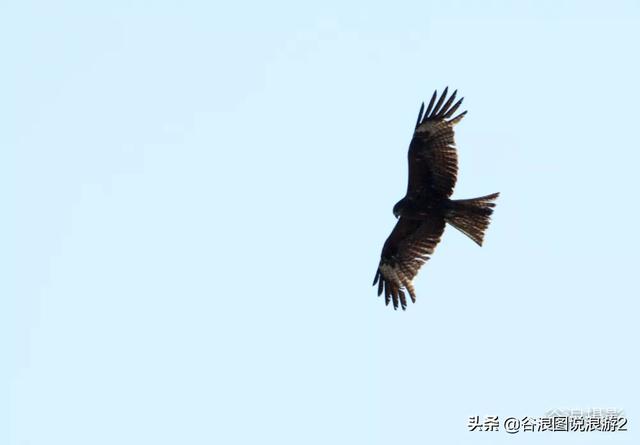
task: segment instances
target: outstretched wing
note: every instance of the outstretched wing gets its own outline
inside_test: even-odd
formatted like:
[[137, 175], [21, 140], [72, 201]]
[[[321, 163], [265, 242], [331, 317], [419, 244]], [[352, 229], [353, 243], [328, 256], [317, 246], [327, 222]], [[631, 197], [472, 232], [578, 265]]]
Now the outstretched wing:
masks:
[[403, 289], [408, 291], [413, 302], [415, 303], [416, 297], [412, 282], [422, 265], [429, 259], [440, 239], [445, 227], [445, 219], [436, 217], [423, 220], [408, 219], [401, 217], [386, 241], [383, 248], [380, 261], [373, 284], [378, 283], [378, 296], [384, 291], [386, 306], [392, 299], [394, 310], [398, 308], [399, 301], [404, 311], [406, 309], [407, 303]]
[[414, 134], [410, 144], [408, 157], [409, 165], [409, 177], [407, 194], [419, 195], [430, 197], [450, 197], [456, 182], [458, 166], [453, 127], [459, 122], [466, 113], [465, 111], [452, 118], [453, 115], [462, 103], [463, 98], [453, 104], [457, 91], [453, 93], [445, 103], [448, 89], [446, 87], [436, 104], [437, 90], [432, 96], [426, 111], [423, 116], [424, 102], [421, 106]]

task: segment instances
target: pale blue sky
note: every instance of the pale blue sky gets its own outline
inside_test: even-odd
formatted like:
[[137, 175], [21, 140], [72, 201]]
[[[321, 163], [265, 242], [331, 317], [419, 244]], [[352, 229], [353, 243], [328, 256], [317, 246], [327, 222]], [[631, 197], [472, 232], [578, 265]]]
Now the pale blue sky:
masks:
[[[132, 444], [297, 444], [560, 443], [640, 443], [638, 284], [638, 135], [640, 8], [638, 2], [414, 2], [387, 4], [327, 2], [312, 5], [290, 2], [59, 2], [14, 1], [0, 3], [0, 196], [3, 202], [0, 298], [0, 443], [40, 445]], [[386, 308], [370, 286], [384, 241], [395, 222], [390, 210], [406, 189], [406, 151], [420, 102], [445, 85], [459, 89], [469, 114], [457, 128], [461, 170], [455, 197], [502, 193], [483, 249], [450, 228], [415, 282], [419, 302], [403, 313]], [[619, 408], [631, 419], [628, 433], [536, 433], [513, 438], [505, 433], [470, 433], [465, 426], [469, 415], [538, 416], [553, 408]]]

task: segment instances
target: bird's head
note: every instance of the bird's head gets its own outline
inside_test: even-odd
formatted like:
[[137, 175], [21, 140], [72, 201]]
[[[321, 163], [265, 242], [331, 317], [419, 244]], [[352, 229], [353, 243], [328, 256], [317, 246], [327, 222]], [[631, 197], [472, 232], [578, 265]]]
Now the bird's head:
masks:
[[396, 218], [398, 218], [402, 215], [402, 211], [404, 207], [405, 203], [405, 198], [403, 198], [403, 199], [399, 201], [394, 205], [393, 209], [393, 213]]

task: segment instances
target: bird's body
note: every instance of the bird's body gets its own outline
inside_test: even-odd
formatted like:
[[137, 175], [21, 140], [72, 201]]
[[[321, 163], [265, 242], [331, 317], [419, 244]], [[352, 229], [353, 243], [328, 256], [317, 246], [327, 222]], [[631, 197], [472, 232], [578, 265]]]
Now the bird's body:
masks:
[[434, 93], [425, 112], [423, 103], [419, 113], [414, 134], [408, 150], [409, 175], [407, 193], [393, 208], [394, 214], [399, 220], [384, 245], [373, 285], [378, 284], [378, 296], [384, 292], [387, 306], [392, 300], [395, 310], [400, 305], [404, 310], [407, 304], [404, 291], [408, 291], [413, 303], [416, 297], [412, 282], [422, 264], [429, 259], [440, 239], [447, 222], [467, 235], [478, 244], [482, 245], [484, 233], [488, 226], [498, 193], [477, 198], [464, 200], [450, 200], [457, 177], [457, 157], [453, 128], [467, 112], [465, 111], [452, 118], [463, 99], [453, 104], [456, 92], [444, 103], [447, 93], [446, 88], [436, 104], [437, 92]]

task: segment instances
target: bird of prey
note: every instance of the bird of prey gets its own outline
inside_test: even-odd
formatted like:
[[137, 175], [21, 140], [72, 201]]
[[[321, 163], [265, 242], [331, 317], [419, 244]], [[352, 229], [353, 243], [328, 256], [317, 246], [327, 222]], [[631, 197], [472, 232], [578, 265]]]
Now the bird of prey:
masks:
[[386, 306], [392, 301], [395, 310], [400, 304], [404, 311], [407, 305], [405, 289], [415, 304], [416, 296], [412, 281], [421, 267], [430, 257], [439, 241], [447, 222], [481, 246], [499, 192], [473, 199], [455, 200], [450, 199], [457, 179], [457, 155], [454, 138], [454, 126], [459, 123], [467, 112], [462, 112], [452, 117], [461, 105], [463, 98], [454, 103], [457, 91], [447, 99], [448, 87], [437, 100], [437, 91], [434, 92], [426, 109], [422, 103], [408, 152], [409, 175], [406, 196], [394, 205], [393, 212], [398, 221], [384, 244], [373, 284], [378, 283], [378, 297], [384, 292]]

